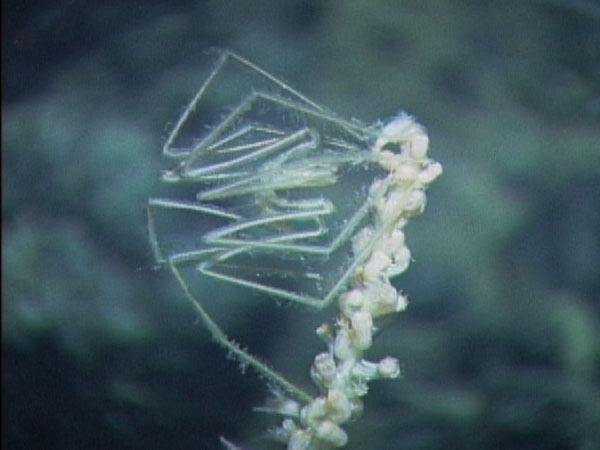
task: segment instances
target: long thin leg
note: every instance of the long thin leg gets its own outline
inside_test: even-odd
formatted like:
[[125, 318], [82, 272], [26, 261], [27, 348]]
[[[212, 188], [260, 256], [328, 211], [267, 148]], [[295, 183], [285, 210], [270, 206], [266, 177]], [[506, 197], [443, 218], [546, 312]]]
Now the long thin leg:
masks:
[[168, 263], [168, 267], [175, 277], [188, 299], [196, 309], [202, 322], [216, 342], [230, 352], [243, 364], [251, 367], [268, 380], [276, 385], [281, 387], [292, 396], [299, 401], [307, 403], [313, 400], [313, 397], [297, 386], [291, 383], [283, 376], [249, 353], [241, 348], [237, 343], [227, 337], [221, 328], [212, 319], [197, 299], [192, 293], [188, 285], [180, 272], [174, 259], [169, 257]]

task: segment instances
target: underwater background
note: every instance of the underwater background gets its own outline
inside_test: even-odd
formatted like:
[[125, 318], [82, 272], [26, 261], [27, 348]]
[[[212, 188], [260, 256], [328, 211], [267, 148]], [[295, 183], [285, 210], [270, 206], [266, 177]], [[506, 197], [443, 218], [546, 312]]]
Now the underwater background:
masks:
[[[2, 84], [2, 447], [8, 449], [217, 449], [222, 435], [246, 448], [277, 448], [264, 435], [279, 420], [251, 411], [264, 403], [270, 392], [251, 370], [244, 374], [208, 336], [170, 274], [156, 268], [147, 237], [145, 210], [148, 197], [161, 195], [160, 170], [169, 167], [159, 154], [169, 129], [210, 70], [212, 60], [205, 52], [212, 47], [232, 49], [339, 115], [372, 124], [407, 110], [429, 129], [432, 157], [444, 165], [444, 174], [429, 191], [427, 211], [407, 226], [407, 241], [415, 262], [393, 284], [410, 296], [410, 307], [387, 325], [366, 357], [394, 356], [400, 358], [404, 379], [372, 383], [362, 419], [349, 427], [349, 449], [600, 449], [600, 3], [591, 0], [271, 1], [19, 1], [3, 1]], [[226, 289], [208, 299], [217, 302], [219, 321], [240, 343], [310, 390], [308, 373], [313, 356], [324, 349], [314, 330], [333, 310], [321, 314]]]

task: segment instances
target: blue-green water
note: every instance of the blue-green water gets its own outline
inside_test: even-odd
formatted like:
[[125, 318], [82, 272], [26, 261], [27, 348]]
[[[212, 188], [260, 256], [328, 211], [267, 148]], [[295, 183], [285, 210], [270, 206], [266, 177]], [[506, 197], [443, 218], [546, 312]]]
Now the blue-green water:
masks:
[[[156, 270], [147, 238], [144, 210], [148, 197], [166, 194], [158, 180], [160, 170], [170, 166], [159, 155], [171, 125], [211, 68], [210, 47], [231, 48], [345, 118], [371, 123], [393, 117], [400, 109], [414, 114], [430, 133], [433, 157], [444, 165], [444, 174], [429, 191], [426, 212], [407, 227], [407, 240], [415, 262], [394, 284], [410, 296], [410, 308], [384, 327], [370, 354], [373, 359], [389, 354], [400, 358], [405, 377], [399, 381], [374, 383], [361, 420], [348, 428], [351, 449], [594, 449], [600, 446], [600, 7], [593, 1], [369, 1], [324, 2], [291, 0], [254, 3], [236, 0], [215, 2], [5, 2], [3, 27], [2, 210], [3, 445], [12, 449], [153, 448], [214, 449], [221, 434], [253, 448], [272, 448], [262, 435], [275, 421], [252, 412], [269, 394], [252, 372], [244, 375], [208, 337], [173, 280], [164, 271]], [[217, 286], [207, 297], [226, 331], [301, 385], [311, 389], [308, 372], [312, 357], [324, 347], [312, 330], [328, 316]]]

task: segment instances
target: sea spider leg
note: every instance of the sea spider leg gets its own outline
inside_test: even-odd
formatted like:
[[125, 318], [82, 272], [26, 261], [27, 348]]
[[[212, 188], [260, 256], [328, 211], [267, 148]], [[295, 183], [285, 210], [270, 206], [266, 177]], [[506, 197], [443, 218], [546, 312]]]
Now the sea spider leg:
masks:
[[[237, 357], [240, 362], [249, 365], [303, 403], [312, 401], [311, 397], [228, 338], [221, 328], [206, 311], [181, 271], [182, 267], [192, 265], [205, 276], [318, 309], [326, 307], [336, 299], [370, 254], [379, 237], [375, 235], [359, 250], [323, 296], [311, 296], [226, 272], [225, 268], [234, 266], [238, 257], [267, 251], [276, 256], [285, 254], [300, 258], [307, 255], [328, 257], [350, 239], [378, 201], [377, 195], [368, 195], [336, 230], [334, 236], [328, 236], [324, 220], [337, 214], [333, 202], [326, 198], [303, 198], [281, 195], [287, 193], [301, 193], [303, 189], [318, 188], [334, 185], [338, 182], [337, 172], [342, 166], [378, 163], [377, 157], [370, 149], [379, 137], [379, 129], [344, 120], [329, 112], [276, 78], [234, 53], [223, 52], [213, 70], [178, 120], [163, 147], [163, 155], [177, 161], [179, 165], [163, 174], [163, 181], [200, 183], [204, 184], [195, 201], [155, 198], [149, 200], [147, 211], [150, 243], [157, 262], [168, 267], [214, 339]], [[253, 91], [241, 99], [233, 109], [203, 137], [191, 147], [177, 148], [175, 143], [206, 91], [217, 78], [228, 61], [238, 62], [274, 85], [281, 94], [259, 91]], [[227, 223], [197, 236], [203, 241], [197, 249], [175, 252], [162, 248], [153, 213], [154, 209], [177, 209], [221, 219]], [[254, 121], [250, 112], [265, 105], [276, 111], [285, 111], [286, 116], [299, 119], [281, 125]], [[235, 204], [235, 199], [249, 195], [254, 197], [254, 206], [240, 214], [227, 205]], [[302, 273], [307, 279], [318, 279], [321, 275], [307, 270]]]
[[222, 329], [210, 316], [203, 307], [199, 300], [195, 297], [180, 271], [178, 265], [183, 262], [179, 260], [174, 256], [168, 258], [167, 265], [182, 289], [188, 299], [195, 308], [202, 322], [209, 332], [212, 338], [220, 345], [230, 352], [242, 364], [250, 366], [269, 381], [282, 388], [297, 400], [304, 403], [308, 403], [312, 401], [313, 397], [297, 386], [289, 381], [282, 375], [239, 346], [236, 342], [229, 338]]
[[[348, 137], [360, 142], [365, 142], [376, 137], [376, 133], [368, 127], [343, 120], [328, 112], [317, 110], [294, 101], [279, 97], [275, 95], [258, 91], [254, 91], [245, 98], [201, 140], [190, 150], [184, 153], [178, 152], [178, 159], [183, 158], [180, 169], [180, 175], [185, 178], [191, 178], [220, 169], [221, 167], [206, 166], [193, 169], [193, 165], [214, 147], [214, 143], [240, 120], [251, 108], [254, 104], [260, 101], [265, 101], [284, 109], [290, 113], [294, 113], [307, 120], [314, 120], [325, 126], [333, 126], [348, 135]], [[278, 150], [267, 147], [263, 147], [260, 151], [268, 152]], [[175, 140], [177, 135], [172, 133], [170, 139]], [[235, 165], [244, 160], [236, 160]], [[164, 154], [172, 155], [165, 150]], [[297, 139], [298, 135], [290, 138]], [[182, 123], [177, 130], [181, 130]]]
[[163, 147], [163, 155], [168, 157], [179, 158], [188, 154], [185, 150], [174, 148], [173, 144], [178, 136], [184, 124], [188, 121], [189, 117], [195, 110], [198, 104], [208, 88], [212, 84], [227, 62], [231, 60], [237, 62], [263, 77], [294, 98], [315, 110], [323, 110], [320, 106], [309, 99], [288, 85], [257, 66], [244, 58], [228, 50], [221, 51], [221, 53], [211, 72], [187, 107], [179, 118], [168, 137]]

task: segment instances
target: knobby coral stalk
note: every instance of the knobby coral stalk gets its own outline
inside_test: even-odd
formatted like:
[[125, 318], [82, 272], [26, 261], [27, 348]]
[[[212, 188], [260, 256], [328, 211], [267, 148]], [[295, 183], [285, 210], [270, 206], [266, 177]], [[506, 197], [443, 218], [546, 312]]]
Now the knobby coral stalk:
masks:
[[426, 201], [425, 188], [442, 173], [441, 165], [427, 157], [429, 140], [424, 128], [406, 114], [402, 114], [383, 127], [372, 148], [378, 162], [387, 173], [385, 178], [374, 181], [370, 187], [369, 196], [372, 224], [361, 229], [353, 236], [352, 247], [355, 259], [354, 270], [349, 289], [338, 298], [339, 312], [333, 324], [322, 324], [316, 332], [327, 344], [327, 350], [315, 356], [310, 375], [322, 394], [305, 404], [280, 394], [270, 411], [286, 416], [280, 427], [273, 431], [274, 437], [287, 444], [288, 450], [308, 450], [343, 447], [349, 440], [342, 426], [360, 416], [363, 409], [362, 397], [368, 393], [368, 383], [375, 379], [393, 379], [401, 375], [397, 358], [387, 357], [378, 362], [367, 361], [362, 355], [372, 346], [376, 319], [403, 311], [407, 305], [407, 297], [396, 290], [390, 282], [390, 278], [405, 271], [410, 264], [410, 252], [405, 243], [404, 228], [409, 219], [422, 214]]

